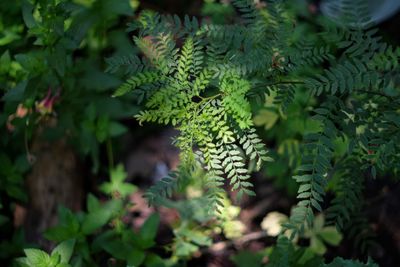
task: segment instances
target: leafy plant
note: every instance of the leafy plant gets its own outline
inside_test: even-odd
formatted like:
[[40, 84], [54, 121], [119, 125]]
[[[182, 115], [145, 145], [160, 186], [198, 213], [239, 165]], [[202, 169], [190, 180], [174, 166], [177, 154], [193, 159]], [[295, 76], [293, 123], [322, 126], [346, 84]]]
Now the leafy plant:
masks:
[[[36, 151], [32, 151], [33, 144], [44, 140], [50, 143], [56, 140], [64, 140], [79, 156], [92, 158], [91, 170], [95, 173], [101, 171], [100, 158], [103, 147], [106, 147], [109, 163], [113, 166], [113, 153], [112, 149], [115, 138], [124, 134], [128, 129], [118, 121], [133, 114], [135, 108], [123, 101], [110, 98], [111, 89], [119, 86], [121, 82], [116, 76], [103, 73], [104, 55], [118, 54], [135, 51], [123, 31], [114, 29], [122, 18], [133, 14], [133, 7], [128, 0], [120, 0], [111, 2], [102, 0], [84, 1], [23, 0], [0, 4], [0, 98], [0, 133], [2, 137], [0, 143], [0, 188], [1, 202], [5, 205], [1, 211], [8, 219], [1, 229], [2, 239], [10, 239], [7, 248], [6, 241], [2, 242], [3, 252], [0, 257], [9, 258], [17, 254], [12, 238], [11, 230], [14, 226], [10, 217], [14, 212], [16, 205], [23, 205], [29, 200], [25, 188], [24, 178], [30, 170], [35, 158]], [[11, 255], [5, 255], [8, 250]]]
[[[66, 240], [76, 240], [76, 244], [73, 255], [71, 266], [97, 266], [96, 259], [96, 255], [107, 254], [111, 257], [116, 259], [120, 264], [124, 263], [133, 266], [150, 266], [155, 262], [161, 262], [160, 257], [148, 250], [156, 245], [155, 240], [159, 223], [159, 216], [153, 213], [143, 224], [138, 232], [134, 232], [123, 220], [127, 210], [126, 198], [135, 188], [133, 185], [125, 184], [126, 174], [122, 166], [120, 165], [110, 171], [110, 182], [105, 182], [101, 187], [111, 199], [102, 204], [94, 195], [89, 195], [87, 201], [87, 213], [73, 214], [70, 210], [61, 207], [59, 210], [59, 224], [56, 226], [47, 230], [45, 236], [47, 239], [58, 242], [66, 242]], [[47, 260], [50, 262], [52, 256]]]

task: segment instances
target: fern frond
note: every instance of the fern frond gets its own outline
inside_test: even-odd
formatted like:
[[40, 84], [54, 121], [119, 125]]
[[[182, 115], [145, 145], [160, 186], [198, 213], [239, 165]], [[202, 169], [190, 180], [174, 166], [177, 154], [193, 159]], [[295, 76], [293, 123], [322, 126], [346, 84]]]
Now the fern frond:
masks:
[[392, 46], [381, 45], [383, 46], [380, 48], [378, 53], [375, 53], [368, 64], [369, 69], [373, 69], [373, 70], [389, 72], [390, 71], [399, 71], [400, 53], [400, 47], [395, 48]]
[[141, 85], [153, 83], [157, 81], [161, 78], [158, 72], [150, 71], [146, 71], [141, 73], [136, 74], [129, 79], [114, 92], [113, 97], [118, 97], [130, 92]]
[[319, 95], [323, 92], [327, 92], [333, 95], [338, 92], [342, 94], [345, 93], [350, 93], [358, 89], [367, 88], [375, 85], [378, 79], [376, 73], [372, 72], [368, 72], [365, 64], [361, 61], [357, 59], [353, 59], [352, 61], [347, 61], [342, 64], [338, 64], [335, 66], [328, 69], [324, 70], [324, 75], [317, 75], [317, 78], [309, 78], [305, 79], [305, 83], [306, 87], [310, 89], [312, 94]]
[[232, 2], [233, 6], [237, 8], [240, 12], [245, 24], [253, 24], [256, 19], [258, 15], [258, 12], [255, 5], [254, 1], [250, 0], [233, 0]]
[[303, 232], [305, 228], [305, 224], [311, 226], [314, 218], [314, 209], [322, 213], [321, 203], [323, 202], [323, 197], [325, 194], [324, 188], [327, 183], [327, 176], [332, 167], [330, 162], [333, 156], [334, 147], [332, 141], [335, 136], [336, 128], [326, 115], [330, 113], [327, 109], [322, 108], [316, 111], [317, 113], [313, 118], [322, 122], [323, 128], [320, 132], [307, 135], [305, 147], [306, 151], [309, 151], [307, 155], [303, 156], [302, 166], [298, 167], [299, 175], [293, 176], [293, 177], [299, 185], [297, 198], [300, 200], [297, 205], [292, 211], [289, 223], [285, 225], [288, 229], [292, 230], [292, 237]]
[[105, 59], [105, 60], [107, 64], [107, 68], [105, 72], [113, 73], [117, 72], [120, 68], [125, 68], [125, 74], [127, 74], [131, 75], [138, 72], [142, 72], [145, 70], [144, 69], [148, 68], [146, 65], [138, 56], [134, 55], [129, 55], [127, 56], [116, 56], [108, 58]]
[[280, 110], [285, 113], [290, 104], [294, 101], [295, 93], [295, 86], [291, 84], [279, 84], [269, 87], [272, 89], [269, 89], [273, 91], [277, 94], [276, 95], [274, 99], [274, 104], [278, 105], [280, 108]]
[[251, 108], [249, 103], [246, 98], [246, 94], [250, 89], [250, 85], [247, 81], [240, 79], [236, 76], [226, 76], [221, 82], [220, 86], [221, 90], [224, 94], [224, 96], [222, 100], [222, 104], [227, 112], [232, 116], [241, 129], [246, 129], [253, 125], [251, 118]]
[[296, 45], [296, 49], [292, 52], [293, 54], [289, 56], [290, 64], [293, 64], [296, 69], [303, 67], [310, 67], [315, 65], [317, 66], [325, 61], [329, 61], [335, 58], [332, 55], [329, 47], [327, 46], [316, 47], [312, 44], [308, 44], [304, 41]]
[[144, 196], [148, 201], [149, 205], [158, 205], [162, 203], [162, 199], [164, 198], [168, 198], [172, 196], [173, 192], [176, 192], [178, 188], [179, 178], [180, 176], [178, 171], [171, 171], [168, 176], [163, 178], [159, 181], [157, 182], [148, 189], [144, 195]]
[[256, 169], [258, 172], [261, 168], [262, 162], [269, 162], [273, 160], [272, 158], [268, 156], [268, 152], [265, 147], [261, 140], [256, 133], [255, 129], [250, 129], [250, 130], [240, 133], [241, 137], [239, 141], [246, 154], [249, 158], [251, 160], [257, 159], [256, 160]]
[[354, 240], [354, 244], [353, 244], [355, 248], [359, 248], [364, 254], [368, 254], [369, 250], [377, 246], [375, 239], [376, 239], [376, 235], [370, 225], [362, 209], [357, 212], [351, 214], [351, 219], [348, 224], [346, 228], [343, 230], [346, 234], [349, 240]]
[[224, 208], [224, 203], [223, 201], [225, 192], [223, 188], [225, 178], [221, 176], [223, 174], [222, 171], [214, 170], [210, 170], [207, 174], [205, 178], [205, 185], [207, 189], [206, 196], [210, 205], [206, 208], [209, 214], [218, 215]]
[[328, 224], [335, 224], [337, 228], [343, 230], [352, 217], [352, 214], [357, 213], [360, 209], [362, 205], [362, 174], [358, 173], [354, 173], [354, 167], [347, 166], [344, 170], [337, 188], [336, 196], [329, 207], [326, 212], [327, 213], [326, 218]]

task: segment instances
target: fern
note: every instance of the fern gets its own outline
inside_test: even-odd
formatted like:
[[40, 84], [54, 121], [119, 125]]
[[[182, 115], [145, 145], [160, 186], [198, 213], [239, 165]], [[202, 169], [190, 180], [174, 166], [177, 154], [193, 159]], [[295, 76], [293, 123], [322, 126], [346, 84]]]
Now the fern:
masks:
[[322, 265], [324, 267], [378, 267], [378, 265], [374, 263], [370, 260], [366, 263], [365, 264], [360, 262], [356, 260], [346, 260], [342, 258], [338, 257], [339, 258], [335, 258], [331, 263]]
[[314, 209], [320, 212], [322, 212], [321, 204], [325, 193], [324, 188], [327, 183], [327, 176], [332, 167], [331, 162], [334, 147], [332, 141], [335, 137], [337, 129], [331, 121], [325, 114], [329, 113], [329, 109], [320, 109], [316, 110], [317, 114], [313, 117], [322, 123], [322, 130], [317, 133], [313, 133], [306, 136], [306, 140], [305, 149], [310, 152], [305, 157], [304, 155], [302, 164], [298, 168], [299, 174], [293, 177], [299, 184], [299, 186], [297, 198], [300, 199], [299, 203], [293, 210], [290, 218], [290, 222], [285, 226], [292, 231], [292, 235], [304, 231], [306, 223], [311, 227], [314, 217]]
[[242, 14], [241, 15], [244, 20], [246, 24], [253, 24], [256, 19], [258, 15], [258, 13], [256, 9], [254, 1], [248, 0], [233, 0], [232, 3]]
[[347, 226], [351, 219], [353, 214], [359, 212], [362, 206], [362, 174], [360, 173], [354, 172], [354, 166], [343, 166], [343, 172], [340, 179], [336, 197], [333, 200], [330, 206], [327, 210], [327, 214], [326, 218], [329, 224], [335, 224], [339, 229], [343, 230]]
[[267, 150], [265, 149], [265, 145], [263, 144], [261, 139], [259, 138], [254, 129], [250, 129], [242, 134], [241, 136], [242, 136], [239, 142], [242, 146], [244, 150], [246, 155], [248, 156], [250, 160], [256, 160], [256, 170], [260, 170], [263, 161], [267, 162], [269, 161], [273, 161], [272, 157], [267, 156]]
[[146, 193], [144, 195], [147, 199], [150, 205], [158, 204], [161, 203], [162, 199], [164, 198], [171, 197], [173, 192], [177, 191], [178, 187], [178, 184], [179, 172], [175, 171], [171, 172], [168, 176], [163, 178], [148, 189]]
[[126, 56], [116, 56], [109, 58], [105, 59], [108, 66], [106, 70], [105, 71], [107, 72], [114, 73], [123, 68], [125, 68], [125, 74], [128, 74], [132, 75], [135, 73], [141, 72], [143, 71], [145, 67], [145, 63], [141, 61], [141, 60], [138, 56], [134, 55], [130, 55]]
[[[223, 187], [228, 186], [242, 194], [254, 195], [250, 167], [254, 161], [258, 171], [261, 167], [262, 162], [271, 160], [261, 140], [257, 137], [252, 120], [251, 96], [260, 99], [274, 95], [274, 101], [283, 114], [290, 106], [298, 90], [306, 91], [312, 101], [319, 99], [314, 108], [314, 119], [321, 123], [319, 131], [306, 134], [302, 148], [302, 163], [293, 178], [299, 183], [298, 204], [293, 210], [287, 228], [292, 230], [293, 236], [302, 232], [306, 225], [312, 225], [315, 212], [323, 212], [325, 188], [331, 177], [338, 171], [342, 176], [333, 205], [328, 209], [329, 219], [341, 228], [345, 226], [351, 213], [362, 208], [356, 204], [361, 197], [362, 182], [364, 173], [354, 174], [351, 170], [358, 167], [375, 177], [384, 171], [396, 173], [400, 172], [399, 159], [400, 123], [398, 94], [399, 60], [399, 49], [387, 45], [370, 25], [368, 15], [363, 8], [358, 9], [359, 1], [343, 0], [338, 8], [344, 18], [341, 25], [325, 24], [321, 25], [326, 31], [311, 39], [295, 37], [298, 32], [294, 20], [281, 1], [270, 2], [265, 10], [249, 0], [236, 0], [231, 2], [242, 17], [232, 25], [214, 25], [185, 16], [182, 20], [176, 16], [143, 13], [135, 26], [139, 30], [135, 40], [142, 53], [142, 57], [131, 59], [135, 69], [132, 77], [116, 91], [115, 96], [133, 91], [144, 101], [143, 109], [135, 116], [140, 123], [153, 122], [172, 125], [181, 132], [174, 142], [181, 151], [181, 167], [188, 176], [195, 166], [200, 166], [206, 171], [204, 178], [211, 209], [223, 209], [221, 198]], [[167, 196], [183, 173], [179, 171], [170, 175], [177, 178], [162, 181], [159, 187], [151, 188], [149, 197], [158, 195]], [[341, 164], [335, 156], [334, 140], [339, 137], [349, 141], [349, 146], [342, 160], [347, 164]], [[126, 64], [130, 64], [130, 60], [109, 60], [111, 72]]]
[[122, 85], [117, 89], [113, 95], [115, 97], [121, 96], [129, 92], [142, 85], [152, 83], [158, 80], [159, 76], [157, 72], [143, 72], [135, 75], [128, 79], [127, 82]]

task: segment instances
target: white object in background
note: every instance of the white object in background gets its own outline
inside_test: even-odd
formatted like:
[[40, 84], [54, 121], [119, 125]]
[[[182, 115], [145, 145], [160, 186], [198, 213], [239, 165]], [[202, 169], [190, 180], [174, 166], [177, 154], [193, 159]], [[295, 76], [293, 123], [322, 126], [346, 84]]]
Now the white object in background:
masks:
[[[364, 0], [367, 4], [371, 18], [371, 22], [377, 24], [394, 15], [400, 8], [400, 0]], [[325, 15], [335, 19], [339, 17], [341, 12], [340, 12], [343, 0], [323, 0], [320, 5], [322, 13]]]

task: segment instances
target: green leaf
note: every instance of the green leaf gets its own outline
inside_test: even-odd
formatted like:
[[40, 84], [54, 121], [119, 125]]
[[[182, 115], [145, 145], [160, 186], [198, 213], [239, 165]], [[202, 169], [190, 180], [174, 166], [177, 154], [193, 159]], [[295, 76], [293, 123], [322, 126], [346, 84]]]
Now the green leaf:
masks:
[[262, 253], [258, 253], [253, 251], [240, 251], [239, 253], [231, 257], [233, 261], [237, 267], [259, 267], [263, 266], [263, 257]]
[[17, 266], [22, 267], [31, 267], [27, 258], [25, 258], [21, 257], [14, 260], [17, 262]]
[[313, 207], [317, 209], [318, 211], [322, 212], [322, 209], [320, 205], [315, 199], [311, 199], [311, 203]]
[[109, 125], [110, 121], [108, 117], [106, 116], [100, 116], [97, 122], [96, 129], [96, 134], [97, 140], [101, 143], [105, 141], [109, 136]]
[[115, 199], [108, 202], [99, 209], [86, 215], [83, 221], [81, 229], [82, 233], [87, 234], [85, 235], [91, 234], [99, 228], [105, 225], [112, 217], [112, 216], [120, 211], [122, 207], [122, 201], [118, 199]]
[[179, 233], [183, 235], [189, 240], [193, 243], [194, 243], [200, 246], [210, 246], [212, 243], [211, 238], [206, 235], [200, 231], [188, 230], [190, 229], [183, 229], [185, 230], [181, 230]]
[[293, 176], [293, 179], [297, 180], [295, 181], [299, 183], [303, 182], [307, 182], [311, 181], [312, 177], [312, 175], [300, 175], [296, 176]]
[[124, 183], [124, 181], [127, 177], [127, 173], [126, 173], [122, 164], [119, 164], [117, 167], [110, 171], [110, 178], [111, 182], [108, 182], [104, 183], [100, 186], [100, 190], [103, 192], [112, 196], [114, 193], [118, 192], [122, 198], [126, 197], [127, 196], [136, 190], [136, 186], [133, 185], [128, 183]]
[[50, 263], [50, 256], [45, 252], [41, 250], [37, 249], [24, 249], [24, 252], [27, 258], [27, 260], [30, 266], [39, 267], [48, 267]]
[[109, 136], [112, 137], [117, 137], [122, 135], [128, 131], [128, 128], [123, 125], [123, 124], [116, 122], [112, 121], [114, 122], [110, 122], [109, 127]]
[[298, 194], [297, 198], [301, 198], [299, 199], [305, 198], [309, 198], [311, 196], [311, 192], [306, 192]]
[[147, 267], [165, 267], [165, 260], [161, 258], [161, 257], [156, 254], [152, 253], [148, 253], [146, 256], [145, 263], [143, 264]]
[[87, 208], [89, 213], [95, 212], [95, 211], [100, 209], [101, 208], [101, 204], [100, 202], [93, 194], [89, 193], [87, 197]]
[[314, 167], [313, 166], [312, 164], [304, 164], [300, 166], [296, 169], [299, 171], [312, 171]]
[[310, 241], [310, 249], [317, 254], [321, 255], [325, 254], [325, 253], [327, 249], [325, 245], [323, 243], [318, 237], [314, 236], [313, 236]]
[[304, 184], [300, 185], [300, 186], [298, 190], [298, 193], [303, 193], [301, 192], [309, 191], [311, 188], [311, 184]]
[[342, 239], [342, 235], [337, 231], [336, 227], [328, 226], [330, 227], [325, 227], [320, 231], [317, 234], [327, 243], [331, 245], [335, 246], [339, 245]]
[[28, 28], [32, 28], [32, 27], [36, 26], [36, 22], [33, 16], [33, 11], [34, 7], [29, 1], [25, 0], [23, 0], [22, 3], [22, 11], [23, 19], [25, 23]]
[[28, 82], [28, 80], [24, 80], [16, 85], [15, 87], [10, 90], [6, 92], [2, 98], [3, 101], [14, 101], [18, 102], [23, 100], [24, 95]]
[[122, 164], [118, 164], [114, 169], [110, 171], [111, 181], [119, 182], [123, 182], [126, 178], [127, 177], [127, 173], [125, 172], [124, 167]]
[[195, 245], [191, 243], [183, 241], [184, 240], [179, 240], [176, 244], [175, 248], [175, 252], [178, 257], [187, 257], [189, 256], [198, 250], [198, 246]]
[[133, 266], [131, 267], [137, 266], [141, 266], [142, 262], [145, 260], [146, 256], [145, 252], [141, 250], [137, 249], [132, 249], [131, 251], [130, 249], [127, 260], [128, 266], [126, 267]]
[[153, 214], [149, 216], [140, 229], [139, 233], [144, 243], [149, 245], [153, 245], [153, 242], [157, 234], [158, 226], [159, 226], [160, 218], [158, 214], [157, 213], [153, 213]]
[[377, 173], [376, 168], [377, 167], [373, 166], [371, 168], [371, 174], [374, 179], [376, 179], [376, 177]]
[[67, 240], [59, 244], [52, 252], [51, 256], [52, 256], [56, 253], [58, 253], [60, 255], [61, 259], [61, 263], [68, 263], [72, 255], [74, 249], [75, 243], [75, 239], [69, 239], [71, 240]]

